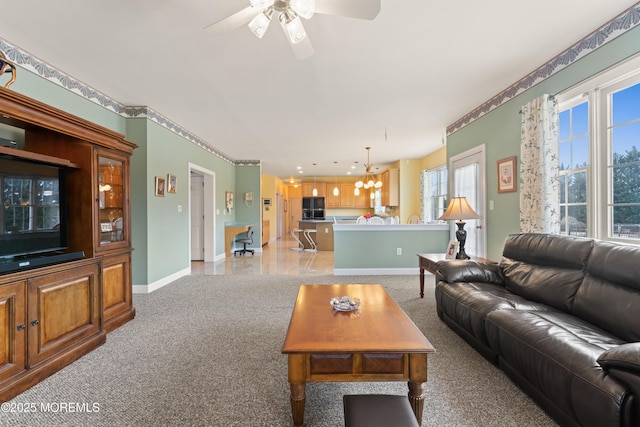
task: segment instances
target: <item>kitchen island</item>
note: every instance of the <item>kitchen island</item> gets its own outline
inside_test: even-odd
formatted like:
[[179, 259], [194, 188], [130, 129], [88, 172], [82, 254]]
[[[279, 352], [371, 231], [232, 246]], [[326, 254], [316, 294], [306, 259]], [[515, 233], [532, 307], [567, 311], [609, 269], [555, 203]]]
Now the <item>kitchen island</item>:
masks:
[[333, 224], [334, 270], [334, 275], [362, 275], [414, 274], [419, 275], [419, 267], [416, 255], [420, 253], [444, 252], [451, 237], [450, 224], [396, 224], [390, 225], [354, 224]]
[[[300, 220], [298, 223], [298, 230], [316, 230], [308, 234], [313, 241], [315, 242], [317, 251], [334, 251], [333, 236], [333, 220]], [[304, 249], [312, 249], [312, 246], [302, 234], [302, 232], [299, 232], [298, 238], [304, 246]]]

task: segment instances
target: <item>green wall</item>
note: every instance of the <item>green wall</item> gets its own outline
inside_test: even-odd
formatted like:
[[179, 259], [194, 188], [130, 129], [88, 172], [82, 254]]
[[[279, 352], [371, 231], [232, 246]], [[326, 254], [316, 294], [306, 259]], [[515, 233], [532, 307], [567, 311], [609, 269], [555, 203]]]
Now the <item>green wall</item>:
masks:
[[519, 192], [498, 194], [496, 162], [501, 159], [515, 155], [518, 157], [518, 169], [520, 160], [520, 110], [523, 105], [543, 94], [557, 94], [633, 55], [640, 52], [640, 27], [636, 27], [589, 54], [528, 90], [448, 136], [447, 141], [447, 154], [448, 158], [481, 144], [486, 144], [486, 199], [494, 201], [494, 210], [487, 210], [486, 226], [487, 232], [487, 257], [496, 260], [501, 258], [504, 241], [508, 234], [519, 232]]
[[[257, 248], [261, 248], [261, 231], [262, 227], [261, 218], [261, 168], [257, 166], [240, 166], [235, 168], [235, 207], [236, 223], [253, 224], [254, 228], [253, 243], [250, 247]], [[245, 193], [253, 192], [253, 202], [245, 202]]]

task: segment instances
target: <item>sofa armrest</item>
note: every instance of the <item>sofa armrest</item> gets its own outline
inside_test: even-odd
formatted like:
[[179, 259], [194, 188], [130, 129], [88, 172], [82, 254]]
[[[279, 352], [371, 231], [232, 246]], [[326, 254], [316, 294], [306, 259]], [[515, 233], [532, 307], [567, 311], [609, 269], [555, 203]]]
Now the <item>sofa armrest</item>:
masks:
[[444, 281], [449, 283], [460, 282], [476, 282], [493, 283], [503, 285], [504, 281], [502, 273], [499, 264], [487, 263], [483, 263], [475, 261], [465, 260], [448, 260], [446, 261], [441, 261], [437, 263], [436, 281]]
[[640, 421], [640, 342], [634, 342], [620, 345], [609, 350], [603, 353], [597, 360], [604, 370], [608, 373], [610, 377], [627, 386], [631, 391], [634, 396], [632, 406], [628, 415], [629, 420], [621, 425], [637, 425]]
[[609, 350], [601, 354], [597, 361], [605, 369], [616, 369], [633, 373], [640, 375], [640, 342], [634, 342], [620, 345]]

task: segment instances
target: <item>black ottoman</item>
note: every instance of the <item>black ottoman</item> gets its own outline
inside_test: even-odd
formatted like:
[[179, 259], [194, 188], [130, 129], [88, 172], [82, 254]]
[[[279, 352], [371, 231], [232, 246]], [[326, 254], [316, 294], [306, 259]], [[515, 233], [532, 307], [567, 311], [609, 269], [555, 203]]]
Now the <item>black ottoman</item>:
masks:
[[345, 427], [419, 427], [418, 423], [407, 396], [387, 395], [372, 394], [370, 395], [346, 395], [343, 397], [345, 421]]

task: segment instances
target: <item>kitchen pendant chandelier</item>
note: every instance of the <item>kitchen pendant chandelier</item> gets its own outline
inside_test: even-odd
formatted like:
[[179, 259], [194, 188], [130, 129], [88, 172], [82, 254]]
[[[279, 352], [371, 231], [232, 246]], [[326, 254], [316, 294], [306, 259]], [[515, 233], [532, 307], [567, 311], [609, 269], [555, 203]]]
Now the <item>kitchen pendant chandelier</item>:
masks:
[[[356, 182], [355, 185], [354, 194], [357, 196], [360, 192], [360, 188], [369, 189], [378, 189], [382, 187], [382, 182], [375, 177], [371, 172], [372, 165], [370, 161], [370, 151], [371, 147], [365, 147], [367, 151], [367, 163], [365, 163], [365, 174], [362, 179]], [[373, 198], [373, 193], [371, 193], [371, 198]]]
[[262, 38], [266, 32], [271, 21], [274, 11], [280, 13], [278, 18], [285, 33], [292, 44], [296, 44], [301, 42], [307, 37], [304, 27], [300, 18], [310, 19], [313, 15], [315, 11], [315, 0], [250, 0], [251, 6], [257, 9], [262, 9], [262, 12], [250, 21], [248, 25], [251, 30], [258, 38]]

